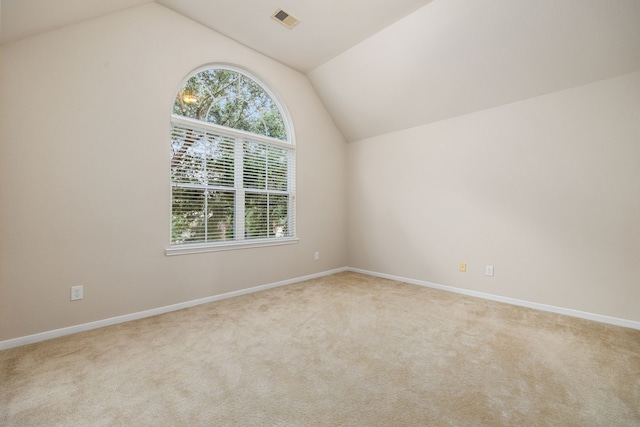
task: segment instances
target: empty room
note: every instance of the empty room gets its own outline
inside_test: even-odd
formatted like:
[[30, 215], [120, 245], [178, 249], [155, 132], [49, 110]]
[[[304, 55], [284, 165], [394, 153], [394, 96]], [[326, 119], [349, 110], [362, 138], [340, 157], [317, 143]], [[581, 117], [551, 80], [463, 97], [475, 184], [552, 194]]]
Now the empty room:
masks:
[[0, 7], [0, 426], [493, 426], [640, 426], [640, 0], [2, 0]]

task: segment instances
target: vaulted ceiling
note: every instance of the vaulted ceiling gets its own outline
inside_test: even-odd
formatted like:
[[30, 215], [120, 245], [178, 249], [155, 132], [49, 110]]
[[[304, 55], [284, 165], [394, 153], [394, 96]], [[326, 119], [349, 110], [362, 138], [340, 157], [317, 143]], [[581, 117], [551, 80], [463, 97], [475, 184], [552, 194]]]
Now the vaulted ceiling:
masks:
[[[640, 70], [640, 0], [256, 0], [154, 0], [160, 4], [308, 75], [347, 140], [354, 141], [468, 113]], [[0, 42], [6, 43], [70, 24], [153, 1], [143, 0], [2, 0], [0, 12]], [[292, 31], [270, 18], [277, 8], [282, 8], [302, 21]]]
[[[195, 21], [302, 72], [308, 72], [392, 23], [430, 2], [431, 0], [258, 0], [155, 0], [159, 4], [167, 7]], [[2, 0], [1, 5], [0, 42], [7, 42], [108, 13], [154, 1], [150, 0]], [[291, 31], [270, 17], [280, 8], [302, 21]]]
[[353, 141], [458, 116], [640, 70], [640, 0], [436, 0], [310, 72], [309, 77], [347, 140]]

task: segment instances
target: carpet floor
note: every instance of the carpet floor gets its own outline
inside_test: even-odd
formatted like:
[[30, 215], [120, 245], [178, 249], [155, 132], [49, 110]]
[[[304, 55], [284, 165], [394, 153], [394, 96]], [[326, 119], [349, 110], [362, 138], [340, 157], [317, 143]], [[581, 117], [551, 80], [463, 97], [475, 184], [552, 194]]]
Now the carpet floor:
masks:
[[632, 330], [353, 273], [342, 273], [0, 352], [0, 425], [5, 426], [519, 426], [640, 426], [640, 331]]

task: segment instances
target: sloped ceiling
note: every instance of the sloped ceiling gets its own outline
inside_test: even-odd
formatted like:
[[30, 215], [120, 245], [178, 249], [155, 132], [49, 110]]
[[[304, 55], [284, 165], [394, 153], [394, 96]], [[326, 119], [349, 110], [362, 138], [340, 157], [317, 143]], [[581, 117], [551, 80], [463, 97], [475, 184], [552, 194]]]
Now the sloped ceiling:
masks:
[[[308, 75], [347, 140], [354, 141], [448, 118], [631, 72], [640, 70], [640, 0], [255, 0], [154, 0], [165, 6]], [[150, 2], [145, 0], [2, 0], [0, 12], [0, 42], [5, 43], [108, 13]], [[303, 21], [292, 31], [271, 19], [271, 14], [280, 6]]]
[[[427, 3], [432, 0], [268, 0], [155, 0], [160, 4], [168, 7], [245, 45], [271, 57], [293, 68], [306, 73]], [[302, 21], [292, 30], [288, 29], [270, 17], [279, 7]]]
[[331, 114], [348, 141], [354, 141], [448, 118], [640, 70], [640, 0], [436, 0], [312, 71], [309, 76]]
[[5, 43], [38, 34], [44, 32], [127, 8], [150, 2], [152, 0], [0, 0], [0, 43]]
[[[256, 0], [156, 0], [154, 1], [222, 34], [302, 72], [308, 72], [394, 22], [430, 2], [431, 0]], [[2, 43], [30, 36], [38, 33], [148, 2], [154, 0], [2, 0], [1, 6], [0, 39]], [[281, 8], [302, 21], [291, 31], [270, 17]]]

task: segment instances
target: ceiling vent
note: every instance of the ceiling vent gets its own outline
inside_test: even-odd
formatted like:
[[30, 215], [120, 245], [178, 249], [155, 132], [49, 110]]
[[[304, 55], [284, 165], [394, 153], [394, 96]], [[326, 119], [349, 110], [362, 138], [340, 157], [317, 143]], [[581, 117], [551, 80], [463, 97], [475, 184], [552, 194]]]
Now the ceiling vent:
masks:
[[291, 15], [287, 12], [281, 9], [277, 9], [272, 16], [274, 19], [281, 23], [289, 29], [293, 29], [300, 21], [300, 20]]

